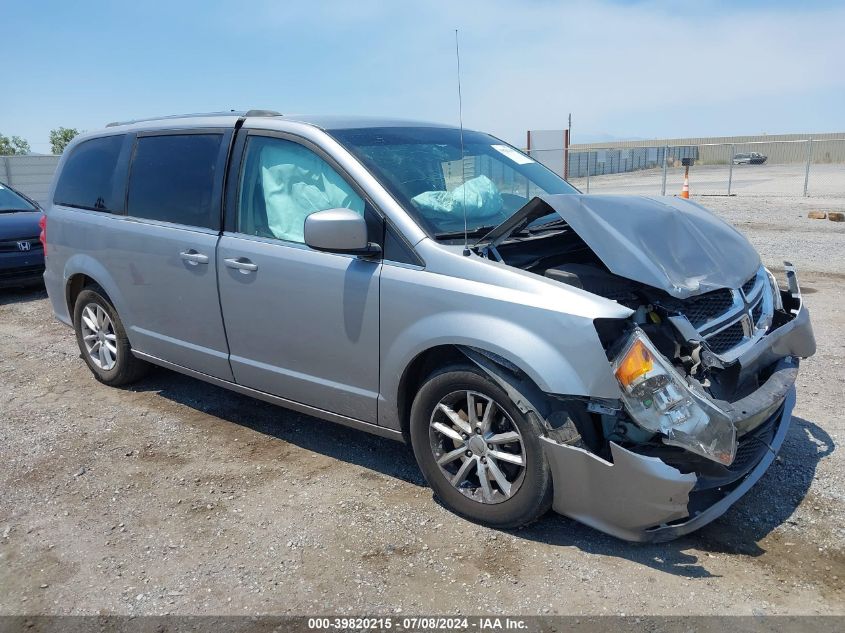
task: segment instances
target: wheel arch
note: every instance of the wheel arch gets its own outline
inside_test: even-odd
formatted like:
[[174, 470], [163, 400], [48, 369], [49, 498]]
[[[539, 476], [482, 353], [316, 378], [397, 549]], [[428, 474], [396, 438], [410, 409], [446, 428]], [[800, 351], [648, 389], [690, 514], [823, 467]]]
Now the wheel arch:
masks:
[[408, 443], [409, 437], [411, 407], [415, 396], [424, 382], [436, 369], [453, 364], [465, 364], [478, 367], [504, 390], [519, 409], [525, 413], [534, 412], [542, 421], [549, 413], [553, 404], [550, 396], [542, 391], [535, 381], [517, 365], [508, 359], [493, 352], [461, 344], [441, 344], [422, 351], [408, 364], [400, 379], [397, 397], [397, 412], [403, 436]]
[[443, 344], [426, 349], [416, 355], [405, 368], [400, 377], [396, 399], [397, 413], [401, 432], [406, 443], [410, 444], [410, 416], [411, 406], [415, 396], [425, 380], [436, 368], [457, 362], [466, 361], [466, 357], [461, 352], [458, 345], [448, 344]]
[[69, 313], [73, 315], [77, 298], [84, 289], [94, 287], [99, 288], [105, 294], [105, 298], [111, 302], [111, 299], [101, 285], [96, 280], [85, 273], [75, 273], [68, 278], [65, 289], [65, 298]]
[[[430, 315], [399, 331], [383, 331], [381, 351], [379, 425], [398, 430], [406, 429], [410, 406], [427, 368], [433, 368], [456, 358], [481, 366], [479, 361], [490, 365], [485, 370], [497, 372], [513, 381], [513, 375], [528, 379], [532, 393], [563, 396], [613, 398], [618, 397], [618, 387], [612, 374], [610, 366], [591, 319], [576, 317], [568, 317], [563, 330], [559, 323], [546, 328], [542, 322], [534, 327], [495, 315], [450, 311]], [[473, 349], [481, 355], [471, 359], [466, 352]]]
[[66, 303], [69, 315], [73, 318], [75, 303], [78, 296], [86, 287], [97, 286], [101, 289], [107, 299], [114, 307], [121, 319], [127, 332], [127, 336], [132, 336], [129, 328], [130, 316], [127, 312], [123, 295], [111, 275], [101, 263], [84, 254], [79, 254], [66, 261], [63, 277], [66, 281], [64, 289]]

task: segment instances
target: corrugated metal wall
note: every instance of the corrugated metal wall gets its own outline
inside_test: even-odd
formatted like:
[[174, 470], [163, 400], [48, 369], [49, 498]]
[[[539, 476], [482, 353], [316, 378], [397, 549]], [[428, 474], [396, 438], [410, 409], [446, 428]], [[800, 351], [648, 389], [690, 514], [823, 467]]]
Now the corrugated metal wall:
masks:
[[584, 149], [602, 147], [631, 147], [661, 145], [687, 145], [764, 142], [805, 140], [810, 138], [820, 140], [845, 139], [845, 132], [830, 132], [828, 133], [807, 133], [735, 136], [693, 137], [653, 139], [622, 141], [615, 141], [602, 143], [572, 144], [572, 148]]
[[[603, 149], [570, 150], [568, 178], [584, 177], [588, 174], [597, 175], [620, 173], [653, 168], [662, 166], [665, 156], [669, 165], [680, 165], [683, 158], [692, 158], [700, 162], [700, 155], [698, 146], [687, 146], [633, 147], [629, 148]], [[544, 162], [543, 156], [536, 156], [539, 161]]]
[[[725, 164], [729, 161], [731, 148], [736, 153], [759, 152], [768, 156], [768, 164], [804, 163], [807, 158], [807, 140], [821, 141], [828, 140], [845, 140], [845, 132], [827, 133], [782, 134], [738, 136], [674, 138], [582, 144], [572, 144], [569, 153], [602, 149], [611, 149], [678, 146], [698, 146], [697, 164]], [[823, 150], [820, 155], [812, 157], [813, 162], [840, 163], [845, 161], [845, 143], [818, 144], [814, 146]]]
[[32, 155], [25, 156], [0, 156], [0, 180], [30, 197], [44, 206], [48, 203], [48, 195], [53, 176], [61, 156], [46, 155], [42, 156]]

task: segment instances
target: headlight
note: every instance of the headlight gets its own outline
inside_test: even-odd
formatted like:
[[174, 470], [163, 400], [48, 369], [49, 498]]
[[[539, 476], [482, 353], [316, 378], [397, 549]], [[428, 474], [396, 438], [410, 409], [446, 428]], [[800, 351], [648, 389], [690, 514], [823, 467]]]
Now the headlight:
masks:
[[637, 424], [645, 429], [662, 434], [664, 443], [681, 447], [728, 466], [734, 460], [736, 448], [736, 432], [732, 421], [701, 393], [697, 392], [656, 349], [645, 334], [638, 327], [613, 363], [613, 371], [623, 391], [623, 400], [630, 415]]

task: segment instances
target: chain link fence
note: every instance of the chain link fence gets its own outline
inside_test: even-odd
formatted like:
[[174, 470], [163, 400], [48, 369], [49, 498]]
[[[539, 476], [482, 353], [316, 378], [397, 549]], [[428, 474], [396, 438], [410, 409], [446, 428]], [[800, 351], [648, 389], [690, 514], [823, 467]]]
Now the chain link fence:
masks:
[[647, 195], [675, 195], [681, 192], [685, 172], [681, 159], [690, 158], [695, 161], [689, 172], [691, 195], [845, 197], [845, 139], [807, 139], [780, 141], [754, 141], [738, 143], [703, 143], [684, 145], [615, 145], [565, 148], [560, 145], [560, 132], [532, 132], [527, 152], [584, 192]]

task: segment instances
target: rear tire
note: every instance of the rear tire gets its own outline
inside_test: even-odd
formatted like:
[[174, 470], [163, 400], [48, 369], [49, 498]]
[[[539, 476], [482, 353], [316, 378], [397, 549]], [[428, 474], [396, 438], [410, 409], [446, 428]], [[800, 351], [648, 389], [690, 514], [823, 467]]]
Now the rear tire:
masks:
[[74, 307], [74, 327], [79, 348], [84, 360], [98, 381], [110, 386], [123, 386], [137, 381], [149, 372], [150, 365], [134, 356], [123, 325], [115, 309], [102, 289], [97, 286], [90, 286], [82, 290], [76, 300]]
[[439, 370], [429, 376], [416, 395], [411, 409], [410, 436], [415, 456], [424, 476], [436, 495], [447, 508], [465, 518], [494, 528], [507, 529], [523, 526], [537, 519], [548, 511], [552, 502], [552, 483], [550, 470], [540, 440], [542, 430], [535, 418], [523, 414], [513, 403], [503, 389], [477, 367], [466, 365], [456, 365]]

